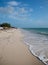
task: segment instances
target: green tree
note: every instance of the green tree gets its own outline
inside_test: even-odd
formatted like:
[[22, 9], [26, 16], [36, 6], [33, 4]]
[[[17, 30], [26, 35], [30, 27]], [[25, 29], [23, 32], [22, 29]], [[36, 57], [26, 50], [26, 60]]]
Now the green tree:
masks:
[[10, 28], [12, 26], [8, 23], [2, 23], [0, 26], [2, 27], [6, 27]]

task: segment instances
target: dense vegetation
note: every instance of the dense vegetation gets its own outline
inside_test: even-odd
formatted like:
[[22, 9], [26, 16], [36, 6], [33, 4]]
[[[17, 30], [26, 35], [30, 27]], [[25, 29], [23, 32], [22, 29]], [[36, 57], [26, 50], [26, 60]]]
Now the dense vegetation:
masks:
[[10, 28], [12, 26], [8, 23], [2, 23], [1, 25], [0, 23], [0, 27], [4, 27], [2, 28], [6, 27]]

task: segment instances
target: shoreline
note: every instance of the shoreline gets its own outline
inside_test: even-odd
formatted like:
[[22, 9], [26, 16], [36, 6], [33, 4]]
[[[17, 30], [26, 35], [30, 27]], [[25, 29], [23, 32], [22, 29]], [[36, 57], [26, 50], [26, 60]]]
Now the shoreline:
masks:
[[[39, 60], [45, 65], [47, 65], [47, 63], [41, 59], [35, 54], [33, 50], [31, 52], [31, 48], [29, 43], [28, 43], [24, 40], [23, 40], [25, 45], [29, 46], [28, 47], [28, 49], [33, 56], [34, 56]], [[24, 32], [23, 33], [24, 35]], [[23, 36], [23, 38], [24, 38], [24, 37]], [[26, 38], [27, 38], [27, 37], [26, 36]]]
[[[26, 46], [22, 40], [23, 36], [24, 36], [19, 29], [9, 29], [11, 30], [2, 31], [4, 32], [0, 33], [0, 64], [3, 65], [44, 65], [41, 61], [34, 56], [33, 55], [29, 49], [27, 45]], [[3, 40], [3, 38], [4, 38], [4, 39]]]
[[39, 59], [40, 58], [36, 56], [32, 53], [34, 52], [30, 52], [32, 51], [29, 49], [30, 53], [34, 56], [45, 65], [46, 65], [43, 61]]
[[[45, 65], [47, 64], [45, 63], [38, 57], [32, 52], [31, 51], [29, 47], [29, 44], [24, 41], [23, 40], [24, 44], [28, 47], [28, 49], [33, 56], [35, 57]], [[23, 34], [23, 33], [22, 32], [22, 34]], [[23, 37], [24, 39], [24, 36]]]
[[41, 64], [42, 63], [45, 65], [46, 65], [43, 61], [38, 58], [40, 57], [35, 56], [33, 52], [32, 53], [29, 47], [29, 45], [24, 42], [24, 43], [28, 48], [28, 49], [32, 55], [38, 59], [40, 62], [41, 60]]

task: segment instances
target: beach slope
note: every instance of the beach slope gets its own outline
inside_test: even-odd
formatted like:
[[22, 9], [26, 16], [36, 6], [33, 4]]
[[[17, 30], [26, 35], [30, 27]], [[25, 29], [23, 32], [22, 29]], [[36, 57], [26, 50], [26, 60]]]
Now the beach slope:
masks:
[[28, 49], [28, 46], [25, 45], [22, 40], [23, 36], [23, 35], [19, 29], [14, 29], [10, 28], [12, 29], [0, 31], [0, 65], [44, 65], [42, 62], [32, 55]]

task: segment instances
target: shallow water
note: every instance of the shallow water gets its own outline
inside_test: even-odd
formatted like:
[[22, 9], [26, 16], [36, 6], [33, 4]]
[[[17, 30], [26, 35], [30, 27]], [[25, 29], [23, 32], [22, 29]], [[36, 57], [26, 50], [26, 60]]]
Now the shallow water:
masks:
[[41, 60], [47, 65], [48, 65], [48, 36], [40, 34], [38, 34], [35, 32], [31, 32], [27, 30], [21, 29], [21, 31], [24, 35], [24, 38], [23, 41], [26, 42], [24, 43], [28, 45], [31, 52]]

